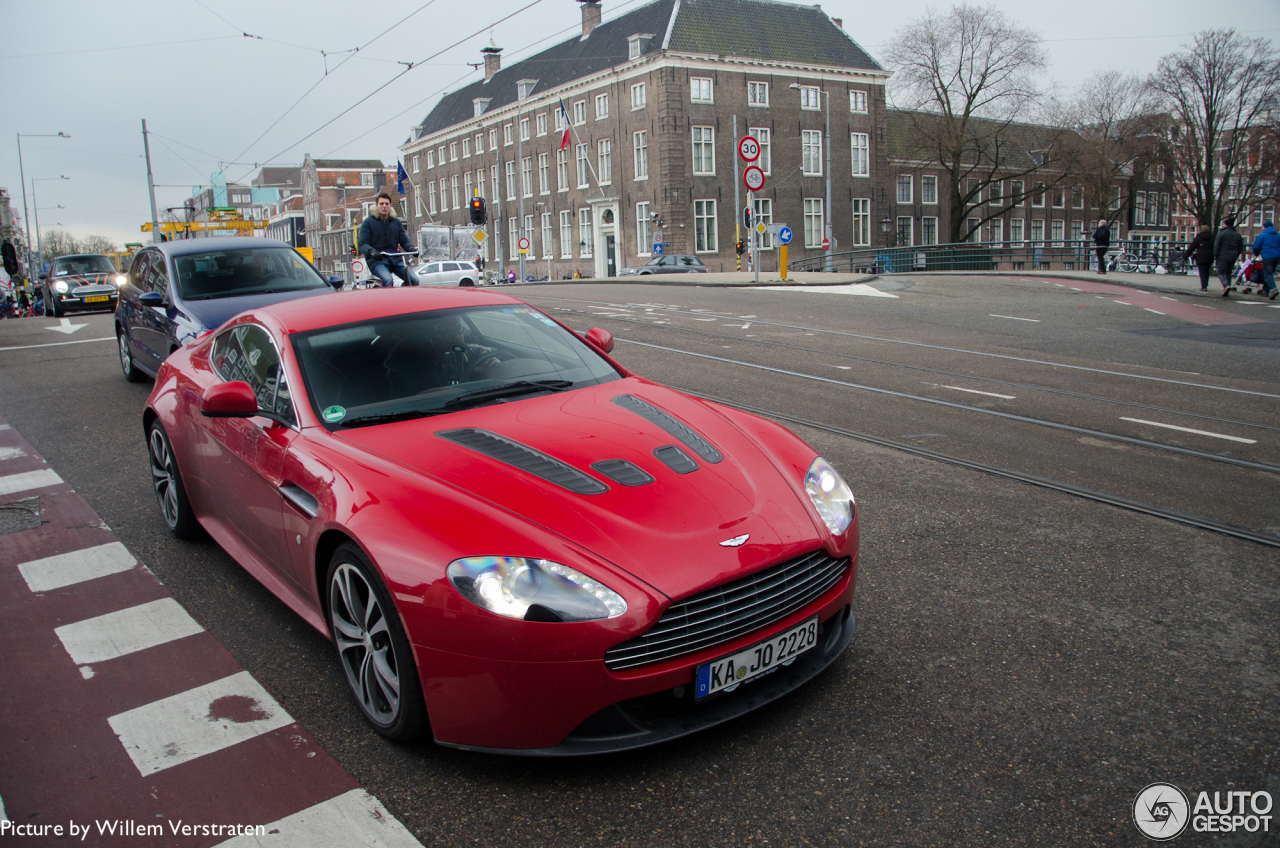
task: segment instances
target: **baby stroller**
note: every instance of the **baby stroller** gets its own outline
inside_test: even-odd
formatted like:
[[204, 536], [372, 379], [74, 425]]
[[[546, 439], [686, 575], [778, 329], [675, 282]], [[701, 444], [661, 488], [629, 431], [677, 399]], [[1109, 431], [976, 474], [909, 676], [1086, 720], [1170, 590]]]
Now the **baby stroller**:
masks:
[[1237, 283], [1243, 285], [1242, 294], [1251, 294], [1251, 286], [1256, 286], [1259, 294], [1263, 292], [1265, 284], [1261, 259], [1255, 254], [1249, 258], [1242, 268], [1237, 278]]

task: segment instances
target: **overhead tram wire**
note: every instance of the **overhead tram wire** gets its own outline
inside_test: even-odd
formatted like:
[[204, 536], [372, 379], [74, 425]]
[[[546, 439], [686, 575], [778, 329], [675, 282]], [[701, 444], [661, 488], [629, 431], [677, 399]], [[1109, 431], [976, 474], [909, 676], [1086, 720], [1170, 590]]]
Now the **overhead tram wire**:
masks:
[[138, 50], [147, 48], [225, 40], [238, 38], [241, 36], [217, 36], [204, 38], [121, 46], [90, 48], [75, 50], [40, 53], [1, 55], [0, 60], [27, 58], [37, 58], [72, 55], [125, 50]]
[[[341, 149], [363, 138], [411, 111], [420, 107], [435, 97], [447, 91], [453, 86], [465, 80], [472, 72], [470, 71], [432, 93], [426, 97], [379, 124], [344, 142], [323, 155], [326, 158]], [[558, 31], [513, 51], [510, 55], [517, 56], [545, 42], [579, 29], [577, 25]], [[614, 12], [641, 1], [642, 0], [627, 0], [613, 8]]]
[[[432, 5], [437, 0], [426, 0], [428, 1], [360, 46], [353, 49], [331, 70], [327, 68], [327, 59], [325, 70], [321, 77], [310, 87], [269, 126], [242, 151], [236, 156], [236, 160], [245, 155], [289, 114], [332, 73], [336, 72], [351, 59], [359, 55], [360, 51], [370, 46], [391, 31]], [[327, 56], [323, 50], [319, 52]]]
[[269, 162], [276, 160], [338, 120], [410, 72], [415, 68], [427, 63], [452, 49], [543, 2], [543, 0], [533, 0], [520, 8], [488, 24], [421, 60], [410, 64], [402, 71], [317, 128], [265, 160]]

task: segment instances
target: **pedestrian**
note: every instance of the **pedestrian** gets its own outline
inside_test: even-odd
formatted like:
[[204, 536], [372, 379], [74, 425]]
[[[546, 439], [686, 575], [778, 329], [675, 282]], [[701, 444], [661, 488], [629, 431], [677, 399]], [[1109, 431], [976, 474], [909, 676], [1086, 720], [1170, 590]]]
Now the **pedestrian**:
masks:
[[[1222, 228], [1214, 240], [1212, 251], [1218, 277], [1223, 287], [1222, 297], [1226, 298], [1235, 288], [1231, 280], [1233, 270], [1244, 248], [1244, 241], [1235, 227], [1235, 218], [1230, 216], [1224, 220]], [[1207, 280], [1202, 272], [1202, 291], [1206, 290]]]
[[1098, 221], [1098, 226], [1093, 235], [1098, 264], [1098, 274], [1106, 275], [1106, 255], [1110, 246], [1110, 230], [1106, 218]]
[[1277, 295], [1275, 276], [1276, 265], [1280, 260], [1280, 236], [1271, 220], [1265, 220], [1263, 230], [1256, 238], [1253, 245], [1253, 251], [1261, 256], [1264, 281], [1264, 289], [1260, 293], [1265, 295], [1273, 301]]
[[1204, 226], [1188, 246], [1183, 257], [1189, 259], [1193, 257], [1199, 271], [1200, 283], [1201, 292], [1207, 292], [1210, 271], [1213, 264], [1215, 251], [1215, 239], [1208, 226]]

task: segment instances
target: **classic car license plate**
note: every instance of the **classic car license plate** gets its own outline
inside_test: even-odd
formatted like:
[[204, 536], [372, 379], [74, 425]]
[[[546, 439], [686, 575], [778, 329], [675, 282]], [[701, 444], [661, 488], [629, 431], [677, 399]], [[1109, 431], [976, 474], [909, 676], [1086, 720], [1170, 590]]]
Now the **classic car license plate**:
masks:
[[105, 296], [93, 296], [84, 298], [84, 301], [88, 303], [95, 302], [104, 302], [110, 300], [109, 296], [103, 295]]
[[789, 663], [797, 656], [816, 644], [818, 632], [818, 619], [816, 615], [804, 622], [734, 654], [723, 657], [698, 667], [696, 675], [695, 699], [700, 699], [720, 691], [731, 691], [741, 684]]

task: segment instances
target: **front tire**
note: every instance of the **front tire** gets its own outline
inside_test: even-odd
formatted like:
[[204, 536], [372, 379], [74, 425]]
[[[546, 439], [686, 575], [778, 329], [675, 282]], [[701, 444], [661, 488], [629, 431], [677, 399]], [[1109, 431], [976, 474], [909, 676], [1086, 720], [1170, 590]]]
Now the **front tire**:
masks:
[[189, 503], [183, 482], [167, 435], [160, 423], [156, 421], [152, 423], [148, 433], [148, 447], [153, 486], [162, 514], [171, 533], [178, 539], [190, 539], [197, 536], [200, 528]]
[[394, 605], [371, 563], [355, 544], [346, 543], [338, 547], [330, 561], [326, 581], [327, 590], [326, 619], [351, 691], [362, 712], [378, 733], [394, 741], [409, 741], [422, 735], [428, 727], [426, 707], [412, 652]]
[[141, 382], [146, 375], [134, 365], [127, 336], [123, 328], [118, 328], [117, 333], [119, 356], [124, 377], [129, 382]]
[[47, 317], [60, 317], [62, 313], [58, 306], [52, 289], [46, 289], [44, 301], [45, 303], [45, 312]]

